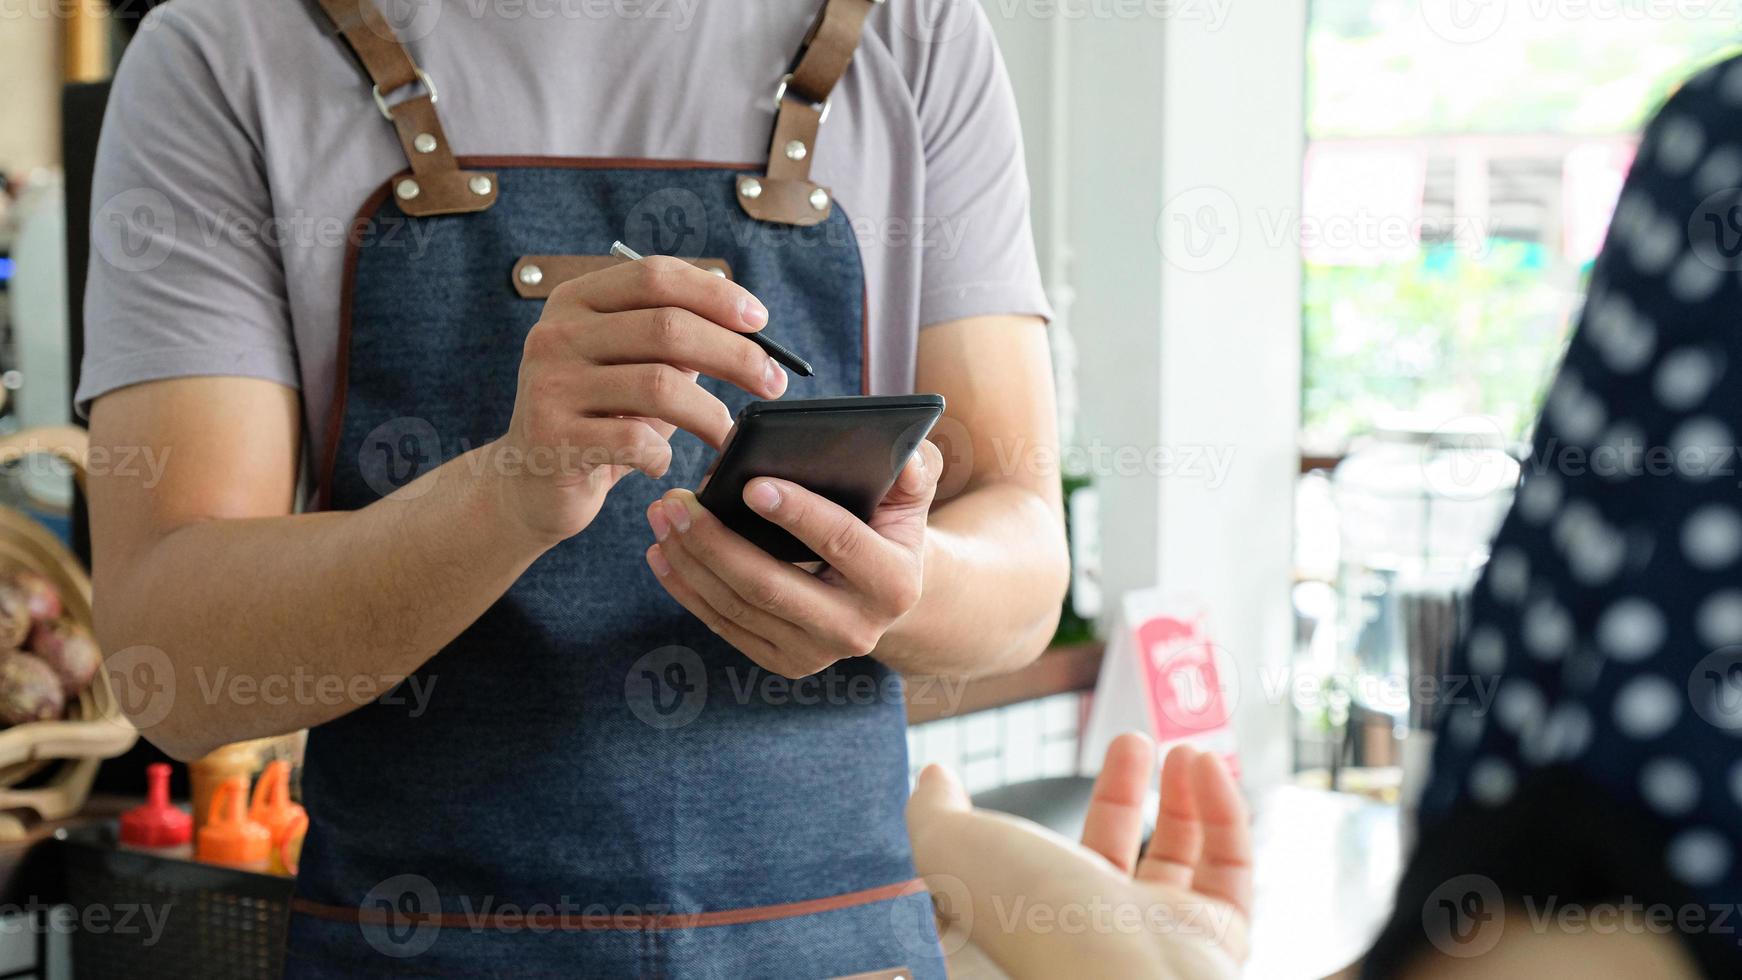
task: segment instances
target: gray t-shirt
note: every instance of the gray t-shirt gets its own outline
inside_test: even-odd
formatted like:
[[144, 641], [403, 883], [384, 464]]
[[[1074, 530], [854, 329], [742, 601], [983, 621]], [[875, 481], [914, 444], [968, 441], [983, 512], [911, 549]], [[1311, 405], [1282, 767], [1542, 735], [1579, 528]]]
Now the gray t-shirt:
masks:
[[[282, 0], [177, 0], [149, 15], [121, 63], [104, 124], [96, 172], [80, 408], [115, 388], [155, 379], [203, 375], [257, 376], [300, 389], [313, 459], [324, 450], [322, 421], [333, 394], [345, 235], [364, 198], [407, 165], [391, 126], [377, 111], [364, 76], [313, 6]], [[814, 154], [813, 180], [832, 189], [856, 228], [867, 278], [873, 392], [909, 392], [919, 327], [977, 314], [1048, 314], [1033, 249], [1020, 132], [1009, 82], [984, 13], [972, 0], [894, 0], [873, 10], [860, 50], [835, 93]], [[443, 125], [458, 154], [653, 158], [740, 162], [766, 159], [775, 87], [816, 11], [818, 0], [711, 3], [687, 0], [404, 0], [385, 8], [414, 58], [435, 82]]]

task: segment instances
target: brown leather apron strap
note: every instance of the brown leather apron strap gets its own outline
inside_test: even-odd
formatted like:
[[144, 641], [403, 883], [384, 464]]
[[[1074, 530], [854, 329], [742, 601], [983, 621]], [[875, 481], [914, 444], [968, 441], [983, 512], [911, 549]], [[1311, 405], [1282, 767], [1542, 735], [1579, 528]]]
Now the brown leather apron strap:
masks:
[[810, 168], [819, 131], [829, 112], [831, 93], [849, 66], [862, 37], [866, 17], [884, 0], [826, 0], [795, 56], [792, 71], [780, 82], [776, 94], [776, 117], [765, 176], [739, 178], [737, 191], [741, 205], [750, 216], [768, 222], [805, 226], [818, 224], [828, 217], [832, 209], [832, 193], [810, 180]]
[[378, 90], [379, 95], [385, 96], [418, 80], [419, 72], [411, 57], [397, 39], [396, 34], [374, 4], [368, 0], [319, 0], [319, 6], [332, 22], [341, 37], [350, 48]]
[[[460, 170], [435, 108], [438, 94], [434, 81], [418, 67], [372, 0], [317, 0], [320, 7], [354, 55], [373, 84], [372, 95], [383, 115], [393, 123], [412, 172], [393, 181], [393, 192], [401, 210], [412, 217], [475, 212], [489, 208], [498, 197], [495, 172]], [[415, 83], [425, 91], [390, 105], [388, 97]]]
[[885, 0], [829, 0], [821, 9], [801, 45], [787, 82], [787, 93], [819, 105], [824, 104], [848, 68], [860, 42], [865, 21], [872, 9]]

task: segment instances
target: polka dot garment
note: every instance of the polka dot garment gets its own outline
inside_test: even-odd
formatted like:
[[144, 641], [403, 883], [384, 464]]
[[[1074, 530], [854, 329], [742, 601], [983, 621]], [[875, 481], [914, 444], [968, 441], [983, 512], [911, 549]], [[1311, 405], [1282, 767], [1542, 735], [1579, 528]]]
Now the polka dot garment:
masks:
[[[1651, 860], [1697, 901], [1742, 903], [1742, 465], [1737, 448], [1742, 433], [1742, 216], [1742, 60], [1710, 68], [1675, 95], [1648, 129], [1622, 194], [1574, 337], [1547, 397], [1515, 505], [1494, 543], [1493, 556], [1473, 599], [1471, 625], [1451, 667], [1493, 698], [1447, 707], [1421, 809], [1424, 848], [1451, 813], [1506, 810], [1538, 780], [1567, 778], [1643, 821]], [[1526, 836], [1558, 833], [1534, 812], [1502, 825]], [[1582, 811], [1563, 815], [1568, 821], [1602, 818]]]

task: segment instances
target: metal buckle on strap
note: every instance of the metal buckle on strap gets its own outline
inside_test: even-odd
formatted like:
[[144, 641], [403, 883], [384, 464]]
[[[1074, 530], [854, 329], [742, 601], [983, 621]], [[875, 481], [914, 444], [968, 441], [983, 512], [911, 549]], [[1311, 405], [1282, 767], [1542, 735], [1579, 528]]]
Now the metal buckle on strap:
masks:
[[[773, 100], [775, 111], [778, 113], [789, 88], [790, 83], [793, 77], [793, 73], [786, 73], [779, 82]], [[809, 104], [814, 108], [819, 109], [819, 124], [827, 121], [832, 101], [832, 96], [827, 98], [819, 105], [813, 102]]]
[[[414, 71], [416, 78], [428, 92], [431, 104], [438, 102], [438, 95], [436, 87], [428, 74], [420, 68], [414, 67]], [[391, 108], [386, 101], [379, 84], [372, 86], [371, 92], [375, 102], [383, 117], [391, 122], [393, 118]]]

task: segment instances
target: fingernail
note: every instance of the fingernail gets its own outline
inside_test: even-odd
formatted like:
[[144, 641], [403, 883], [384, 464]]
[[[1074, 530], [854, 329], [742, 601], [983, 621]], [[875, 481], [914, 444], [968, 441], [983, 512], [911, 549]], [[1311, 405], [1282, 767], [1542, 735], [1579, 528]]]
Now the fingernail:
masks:
[[764, 378], [765, 390], [771, 397], [777, 397], [784, 392], [787, 386], [787, 378], [785, 373], [774, 360], [770, 359], [765, 364]]
[[663, 504], [665, 512], [673, 527], [680, 533], [687, 532], [691, 523], [689, 511], [683, 502], [674, 496], [665, 498]]
[[754, 329], [764, 326], [768, 320], [768, 312], [764, 306], [752, 296], [745, 296], [739, 303], [739, 311], [741, 319], [744, 325]]
[[662, 553], [660, 548], [656, 545], [647, 552], [646, 559], [649, 566], [658, 578], [667, 577], [671, 571], [669, 563]]
[[664, 542], [669, 535], [671, 528], [670, 522], [662, 511], [661, 503], [657, 502], [647, 511], [647, 518], [657, 541]]
[[777, 509], [781, 500], [780, 493], [769, 480], [753, 481], [746, 489], [745, 494], [746, 503], [754, 510], [760, 513], [771, 513]]

